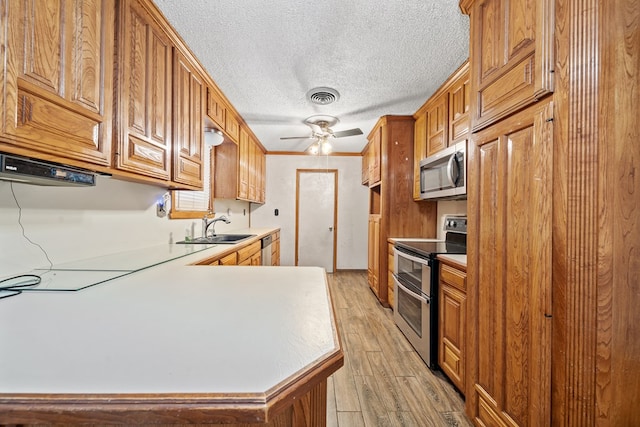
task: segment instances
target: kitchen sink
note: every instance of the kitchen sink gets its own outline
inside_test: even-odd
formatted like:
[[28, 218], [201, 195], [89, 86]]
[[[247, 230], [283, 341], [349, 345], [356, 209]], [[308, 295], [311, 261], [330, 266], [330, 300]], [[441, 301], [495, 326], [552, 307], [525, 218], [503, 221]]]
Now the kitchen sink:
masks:
[[234, 244], [249, 238], [257, 235], [254, 234], [217, 234], [210, 237], [200, 237], [187, 241], [180, 241], [176, 243], [180, 244]]

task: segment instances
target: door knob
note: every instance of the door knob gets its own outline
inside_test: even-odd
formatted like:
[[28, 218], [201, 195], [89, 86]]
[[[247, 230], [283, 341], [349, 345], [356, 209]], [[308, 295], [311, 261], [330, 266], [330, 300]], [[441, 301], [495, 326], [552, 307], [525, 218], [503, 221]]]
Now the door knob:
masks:
[[333, 231], [333, 227], [331, 225], [329, 228], [329, 231]]

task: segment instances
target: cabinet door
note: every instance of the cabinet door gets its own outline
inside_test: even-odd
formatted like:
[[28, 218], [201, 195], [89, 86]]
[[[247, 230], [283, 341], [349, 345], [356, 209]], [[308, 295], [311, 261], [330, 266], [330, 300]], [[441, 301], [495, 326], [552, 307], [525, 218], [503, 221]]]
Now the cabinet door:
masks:
[[271, 253], [272, 259], [271, 257], [272, 266], [279, 266], [280, 264], [280, 241], [279, 237], [273, 241], [272, 244], [272, 255]]
[[382, 127], [379, 127], [374, 133], [369, 143], [369, 159], [368, 163], [369, 175], [369, 187], [374, 186], [381, 182], [381, 165], [382, 143]]
[[387, 300], [391, 308], [394, 308], [394, 280], [393, 276], [394, 272], [394, 244], [388, 242], [388, 264], [387, 262], [388, 267], [387, 288], [388, 288], [387, 295]]
[[469, 129], [470, 88], [468, 67], [467, 70], [460, 78], [453, 82], [448, 94], [449, 100], [448, 112], [449, 116], [448, 124], [449, 128], [448, 137], [448, 145], [455, 143], [468, 137]]
[[2, 150], [39, 158], [64, 162], [68, 159], [110, 167], [112, 114], [113, 54], [115, 19], [114, 2], [95, 0], [37, 1], [15, 0], [2, 2], [4, 40], [0, 70], [3, 80], [1, 137], [7, 144]]
[[380, 255], [379, 243], [380, 241], [380, 215], [375, 214], [369, 216], [368, 231], [368, 279], [369, 285], [376, 295], [379, 295], [378, 282], [379, 275]]
[[240, 130], [239, 147], [238, 188], [238, 198], [246, 201], [249, 197], [249, 163], [250, 147], [249, 134], [243, 129]]
[[362, 185], [368, 185], [369, 179], [369, 143], [365, 148], [362, 153], [362, 169], [361, 173], [362, 179]]
[[166, 180], [170, 179], [171, 164], [172, 122], [172, 72], [173, 48], [169, 38], [137, 0], [128, 0], [121, 3], [118, 24], [118, 61], [122, 66], [118, 67], [119, 73], [116, 83], [117, 93], [116, 141], [115, 145], [114, 168]]
[[191, 64], [184, 55], [177, 50], [174, 50], [175, 54], [174, 67], [174, 151], [174, 160], [173, 181], [202, 189], [203, 183], [203, 164], [202, 160], [203, 146], [203, 126], [204, 86], [202, 77], [196, 72]]
[[550, 101], [523, 111], [475, 135], [471, 145], [470, 166], [472, 186], [469, 190], [470, 220], [468, 248], [469, 266], [468, 271], [470, 298], [474, 305], [469, 325], [476, 325], [473, 355], [477, 356], [475, 371], [469, 385], [473, 395], [467, 400], [470, 412], [478, 425], [494, 425], [497, 419], [508, 425], [529, 426], [550, 425], [551, 271], [552, 179], [553, 108]]
[[477, 0], [473, 5], [471, 11], [471, 23], [472, 105], [471, 109], [474, 113], [472, 128], [476, 131], [538, 100], [544, 95], [553, 91], [554, 45], [554, 12], [555, 2], [551, 0]]
[[225, 130], [225, 125], [226, 109], [219, 96], [217, 92], [211, 87], [207, 87], [207, 115], [213, 122], [219, 130]]
[[426, 122], [427, 118], [426, 113], [421, 113], [415, 118], [414, 129], [414, 178], [413, 197], [416, 201], [420, 200], [420, 161], [426, 157], [427, 150], [426, 145]]
[[241, 130], [238, 118], [237, 118], [233, 112], [227, 110], [225, 117], [225, 129], [227, 134], [234, 142], [238, 142], [240, 137], [240, 132]]
[[249, 184], [248, 199], [251, 201], [256, 201], [257, 197], [257, 170], [258, 166], [257, 161], [257, 147], [253, 139], [250, 136], [249, 141], [249, 153], [248, 157], [249, 161], [248, 165], [249, 179]]
[[464, 355], [466, 327], [466, 297], [464, 293], [442, 281], [440, 286], [439, 299], [439, 358], [438, 362], [442, 370], [451, 380], [464, 395], [465, 393], [465, 383]]
[[257, 150], [258, 162], [259, 167], [257, 173], [257, 203], [265, 203], [266, 183], [266, 155], [258, 146]]
[[432, 101], [426, 112], [426, 128], [427, 150], [427, 156], [430, 156], [447, 147], [448, 141], [448, 93], [443, 93]]

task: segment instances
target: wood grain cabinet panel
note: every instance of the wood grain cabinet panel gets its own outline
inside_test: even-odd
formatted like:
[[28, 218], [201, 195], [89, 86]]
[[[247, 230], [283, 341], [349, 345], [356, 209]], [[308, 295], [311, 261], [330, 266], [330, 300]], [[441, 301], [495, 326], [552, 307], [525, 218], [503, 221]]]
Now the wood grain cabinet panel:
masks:
[[466, 394], [465, 380], [466, 346], [466, 294], [465, 290], [466, 272], [453, 267], [441, 261], [440, 268], [439, 313], [439, 335], [438, 362], [442, 370], [463, 394]]
[[173, 153], [174, 166], [173, 173], [173, 181], [197, 189], [202, 189], [203, 183], [203, 150], [204, 138], [203, 119], [205, 88], [202, 77], [184, 55], [179, 50], [174, 50], [174, 130]]
[[448, 141], [448, 104], [449, 100], [448, 93], [444, 93], [430, 101], [426, 114], [426, 122], [427, 156], [430, 156], [447, 147]]
[[548, 100], [512, 116], [476, 134], [471, 144], [470, 163], [472, 190], [469, 194], [470, 220], [468, 258], [473, 285], [470, 289], [469, 299], [473, 304], [468, 324], [477, 326], [472, 335], [474, 368], [469, 383], [471, 396], [467, 396], [468, 409], [479, 425], [495, 425], [494, 417], [511, 426], [542, 426], [550, 423], [551, 281], [551, 256], [552, 206], [550, 193], [552, 185], [553, 105]]
[[3, 151], [44, 159], [80, 165], [87, 163], [110, 167], [113, 97], [113, 53], [115, 22], [115, 6], [113, 2], [96, 0], [37, 1], [17, 0], [3, 3], [3, 48], [0, 68], [3, 78], [1, 137]]
[[426, 136], [426, 113], [420, 111], [415, 115], [414, 132], [414, 175], [413, 198], [417, 201], [421, 200], [420, 197], [420, 161], [425, 158], [427, 153], [426, 144], [427, 137]]
[[553, 91], [554, 53], [554, 0], [478, 0], [474, 2], [462, 1], [473, 5], [463, 5], [463, 9], [471, 15], [471, 47], [472, 57], [471, 92], [472, 130], [477, 131], [535, 102], [545, 95]]
[[238, 188], [238, 192], [237, 199], [248, 200], [249, 198], [249, 168], [250, 144], [249, 135], [246, 130], [242, 129], [241, 128], [239, 136], [239, 145]]
[[468, 62], [463, 74], [453, 82], [448, 92], [449, 103], [448, 104], [448, 146], [454, 143], [467, 138], [469, 133], [470, 123], [469, 113], [470, 109], [470, 84], [468, 66]]
[[237, 143], [239, 142], [240, 134], [241, 129], [239, 120], [232, 111], [227, 111], [225, 115], [225, 130], [230, 139]]
[[256, 255], [260, 256], [261, 250], [261, 241], [259, 240], [255, 242], [242, 248], [237, 251], [238, 255], [238, 260], [237, 258], [238, 265], [252, 265], [252, 258], [255, 262]]
[[279, 266], [280, 264], [280, 233], [279, 231], [275, 233], [273, 233], [272, 245], [271, 256], [272, 267], [273, 266]]
[[368, 168], [369, 174], [368, 183], [370, 187], [372, 187], [379, 184], [381, 180], [381, 160], [382, 140], [381, 129], [376, 129], [370, 136], [368, 152]]
[[117, 61], [121, 64], [116, 82], [117, 111], [115, 131], [116, 135], [114, 158], [114, 168], [146, 176], [167, 180], [171, 179], [172, 111], [172, 93], [173, 45], [168, 36], [150, 15], [144, 4], [136, 0], [125, 0], [120, 3], [118, 19], [118, 38]]
[[[218, 93], [211, 87], [207, 87], [207, 115], [213, 122], [217, 126], [218, 130], [226, 130], [226, 108], [221, 99]], [[235, 142], [237, 143], [237, 138], [235, 138]]]
[[361, 181], [362, 185], [368, 186], [369, 180], [369, 168], [368, 164], [369, 160], [369, 156], [368, 152], [369, 148], [369, 144], [367, 144], [361, 154], [362, 154], [362, 168], [361, 175], [362, 179]]
[[389, 242], [388, 247], [388, 264], [387, 262], [388, 267], [387, 288], [388, 288], [387, 295], [387, 299], [389, 304], [393, 309], [395, 300], [394, 297], [395, 293], [394, 290], [395, 284], [393, 275], [395, 271], [394, 260], [394, 244]]
[[380, 294], [378, 285], [379, 281], [380, 261], [380, 215], [376, 214], [369, 215], [368, 228], [368, 284], [377, 297], [380, 298]]

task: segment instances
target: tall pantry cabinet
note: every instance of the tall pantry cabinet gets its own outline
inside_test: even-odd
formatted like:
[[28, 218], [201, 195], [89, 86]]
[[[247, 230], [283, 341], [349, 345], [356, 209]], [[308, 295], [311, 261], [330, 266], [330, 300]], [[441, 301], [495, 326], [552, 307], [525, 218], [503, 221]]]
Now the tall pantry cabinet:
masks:
[[470, 16], [471, 134], [468, 159], [468, 316], [469, 320], [466, 411], [477, 426], [519, 426], [608, 427], [638, 424], [640, 391], [640, 332], [638, 246], [640, 239], [640, 196], [640, 147], [637, 127], [640, 93], [640, 2], [634, 0], [607, 2], [589, 0], [461, 0], [460, 8]]
[[389, 237], [436, 237], [436, 204], [432, 202], [424, 202], [418, 203], [413, 200], [413, 170], [414, 120], [412, 116], [383, 116], [378, 121], [368, 137], [369, 143], [366, 149], [369, 192], [369, 224], [368, 281], [370, 287], [382, 305], [389, 306], [393, 304], [393, 283], [388, 283], [388, 273], [389, 265], [387, 241]]

